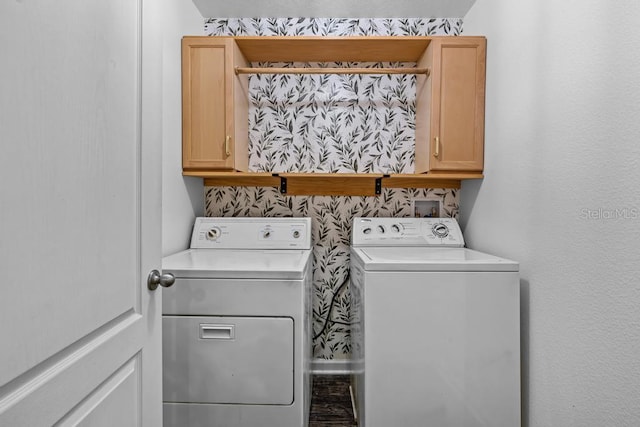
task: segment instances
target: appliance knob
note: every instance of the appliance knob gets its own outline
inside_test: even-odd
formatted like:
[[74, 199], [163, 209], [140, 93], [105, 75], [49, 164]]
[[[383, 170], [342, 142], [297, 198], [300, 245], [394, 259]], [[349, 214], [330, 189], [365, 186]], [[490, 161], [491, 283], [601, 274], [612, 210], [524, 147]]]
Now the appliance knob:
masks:
[[268, 230], [263, 232], [263, 238], [267, 239], [268, 238], [271, 236], [271, 231]]
[[398, 233], [400, 232], [400, 226], [397, 224], [393, 224], [391, 227], [392, 231]]
[[372, 229], [369, 227], [367, 227], [362, 230], [363, 234], [367, 235], [371, 233]]
[[378, 232], [384, 234], [386, 230], [385, 229], [383, 225], [378, 225], [377, 228]]
[[293, 237], [296, 238], [296, 239], [300, 237], [300, 231], [298, 230], [294, 230], [293, 233]]
[[218, 227], [213, 227], [209, 229], [208, 228], [206, 235], [207, 240], [211, 240], [213, 241], [218, 240], [218, 239], [222, 233]]
[[449, 230], [447, 226], [443, 223], [435, 223], [432, 228], [432, 232], [436, 237], [443, 238], [447, 237], [449, 233]]
[[219, 228], [215, 227], [213, 227], [206, 232], [206, 239], [209, 240], [213, 241], [217, 240], [220, 236], [221, 232]]

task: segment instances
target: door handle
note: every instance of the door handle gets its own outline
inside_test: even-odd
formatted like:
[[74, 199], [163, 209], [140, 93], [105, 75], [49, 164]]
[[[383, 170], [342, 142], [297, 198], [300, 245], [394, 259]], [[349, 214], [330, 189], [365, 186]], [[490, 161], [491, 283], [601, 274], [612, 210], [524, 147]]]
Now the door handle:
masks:
[[229, 324], [199, 324], [199, 339], [218, 339], [233, 340], [235, 337], [235, 325]]
[[438, 158], [440, 153], [439, 154], [440, 144], [439, 137], [437, 136], [433, 139], [435, 139], [435, 148], [434, 157], [437, 158]]
[[227, 157], [229, 157], [231, 154], [231, 150], [230, 146], [231, 136], [229, 135], [227, 135], [225, 141], [225, 152]]
[[154, 269], [149, 273], [147, 281], [147, 285], [149, 290], [156, 290], [159, 285], [163, 287], [168, 287], [172, 286], [175, 282], [175, 277], [170, 273], [166, 273], [161, 275], [159, 271]]

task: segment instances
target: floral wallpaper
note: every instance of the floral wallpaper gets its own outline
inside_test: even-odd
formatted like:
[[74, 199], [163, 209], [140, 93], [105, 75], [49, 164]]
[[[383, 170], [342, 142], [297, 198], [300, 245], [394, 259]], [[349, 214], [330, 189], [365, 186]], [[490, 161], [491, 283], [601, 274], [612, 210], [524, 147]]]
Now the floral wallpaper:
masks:
[[[406, 75], [255, 75], [250, 82], [250, 105], [256, 106], [250, 113], [250, 127], [249, 134], [252, 147], [249, 160], [250, 169], [258, 171], [291, 172], [311, 171], [316, 172], [360, 172], [409, 173], [413, 172], [415, 105], [415, 77]], [[339, 62], [331, 66], [342, 66]]]
[[[410, 173], [414, 171], [415, 98], [415, 75], [281, 75], [252, 75], [249, 79], [249, 166], [251, 171], [292, 172], [355, 172]], [[351, 352], [350, 329], [351, 314], [348, 288], [350, 235], [352, 218], [356, 216], [412, 216], [411, 205], [413, 199], [435, 199], [441, 201], [443, 215], [457, 217], [459, 204], [458, 191], [449, 189], [385, 189], [378, 197], [283, 196], [274, 188], [252, 187], [205, 187], [205, 216], [307, 216], [312, 218], [314, 264], [313, 273], [313, 349], [315, 358], [347, 358]], [[358, 35], [457, 35], [461, 33], [462, 19], [439, 19], [259, 18], [213, 19], [205, 21], [206, 35], [328, 35], [335, 36]], [[281, 67], [291, 66], [338, 67], [354, 65], [341, 63], [303, 64], [268, 64]], [[358, 67], [385, 67], [399, 65], [384, 63], [357, 63]]]
[[462, 19], [458, 18], [210, 18], [205, 21], [205, 34], [212, 36], [218, 35], [241, 36], [296, 36], [300, 35], [329, 36], [400, 36], [459, 35], [462, 31]]

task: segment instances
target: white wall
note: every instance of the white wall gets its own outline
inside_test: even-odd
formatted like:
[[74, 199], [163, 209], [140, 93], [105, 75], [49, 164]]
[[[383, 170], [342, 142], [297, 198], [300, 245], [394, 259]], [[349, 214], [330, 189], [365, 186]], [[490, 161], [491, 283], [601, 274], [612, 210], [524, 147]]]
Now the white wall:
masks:
[[163, 59], [163, 190], [162, 216], [163, 227], [162, 251], [164, 256], [188, 247], [194, 217], [204, 215], [204, 191], [202, 178], [183, 178], [181, 166], [181, 142], [182, 138], [181, 105], [181, 56], [180, 40], [183, 35], [203, 35], [204, 19], [195, 7], [192, 0], [162, 0], [164, 4]]
[[208, 18], [259, 17], [280, 17], [335, 18], [341, 17], [360, 18], [377, 18], [450, 17], [462, 17], [476, 0], [429, 0], [425, 1], [405, 0], [396, 0], [392, 2], [384, 0], [274, 0], [266, 1], [244, 0], [193, 0], [203, 15]]
[[521, 261], [522, 278], [523, 394], [525, 426], [640, 426], [640, 68], [640, 1], [478, 0], [464, 19], [464, 35], [483, 34], [488, 38], [486, 114], [486, 178], [480, 183], [464, 183], [461, 198], [461, 213], [469, 246]]

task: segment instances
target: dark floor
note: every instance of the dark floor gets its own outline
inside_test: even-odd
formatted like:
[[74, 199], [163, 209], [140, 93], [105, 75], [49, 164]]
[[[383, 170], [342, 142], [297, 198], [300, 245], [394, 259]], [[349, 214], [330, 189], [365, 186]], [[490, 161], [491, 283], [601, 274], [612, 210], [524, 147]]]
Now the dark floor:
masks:
[[348, 375], [313, 375], [313, 381], [312, 398], [309, 425], [309, 427], [321, 427], [325, 426], [336, 427], [349, 427], [358, 425], [354, 420], [349, 388], [350, 378]]

